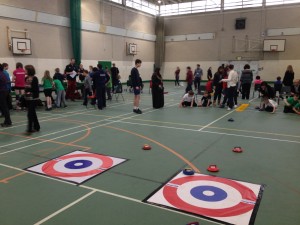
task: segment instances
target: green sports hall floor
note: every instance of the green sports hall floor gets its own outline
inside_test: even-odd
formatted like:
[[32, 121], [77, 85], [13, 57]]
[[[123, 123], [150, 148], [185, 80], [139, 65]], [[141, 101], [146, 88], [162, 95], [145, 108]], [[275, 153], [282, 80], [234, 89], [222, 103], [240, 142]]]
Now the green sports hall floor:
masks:
[[[266, 185], [255, 223], [259, 225], [300, 225], [300, 219], [300, 155], [299, 116], [282, 114], [282, 102], [276, 114], [258, 112], [253, 108], [259, 103], [258, 99], [252, 99], [249, 106], [244, 112], [239, 112], [216, 108], [193, 108], [179, 109], [178, 104], [185, 88], [174, 88], [172, 83], [167, 83], [166, 89], [169, 93], [165, 95], [165, 108], [154, 110], [147, 83], [141, 98], [142, 115], [132, 114], [132, 94], [124, 93], [125, 101], [109, 101], [107, 109], [99, 111], [92, 108], [86, 109], [79, 101], [69, 102], [67, 109], [56, 109], [49, 112], [39, 109], [38, 114], [41, 125], [41, 131], [30, 136], [23, 135], [26, 128], [26, 112], [11, 112], [14, 127], [0, 129], [0, 225], [54, 224], [62, 225], [183, 225], [196, 220], [202, 225], [215, 224], [215, 223], [186, 214], [148, 205], [141, 201], [179, 170], [189, 166], [183, 159], [187, 160], [189, 165], [194, 165], [201, 173], [210, 174], [205, 170], [209, 164], [217, 164], [220, 169], [217, 176]], [[24, 171], [23, 169], [68, 153], [76, 150], [89, 151], [129, 159], [128, 161], [94, 178], [79, 186]], [[242, 146], [245, 151], [241, 154], [235, 154], [230, 150], [235, 146]], [[152, 146], [152, 151], [144, 151], [140, 148], [146, 143]], [[235, 122], [228, 122], [228, 118], [233, 118]]]

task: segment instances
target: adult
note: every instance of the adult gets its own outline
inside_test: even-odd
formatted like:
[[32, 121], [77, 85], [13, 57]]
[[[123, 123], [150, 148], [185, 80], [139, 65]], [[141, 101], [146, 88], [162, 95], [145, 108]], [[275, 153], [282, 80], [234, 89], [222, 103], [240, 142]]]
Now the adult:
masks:
[[213, 80], [214, 96], [213, 102], [213, 106], [216, 106], [216, 100], [218, 101], [218, 105], [220, 105], [221, 98], [222, 94], [223, 84], [219, 82], [222, 80], [223, 76], [223, 71], [224, 69], [221, 65], [218, 69], [218, 70], [214, 75]]
[[0, 110], [5, 119], [4, 120], [3, 124], [2, 122], [1, 125], [3, 127], [8, 127], [12, 125], [9, 110], [7, 103], [7, 98], [8, 92], [7, 85], [8, 81], [5, 74], [3, 72], [3, 66], [4, 65], [0, 64]]
[[213, 77], [212, 72], [212, 67], [209, 67], [208, 71], [207, 72], [207, 80], [212, 80]]
[[49, 70], [46, 70], [42, 79], [42, 85], [44, 89], [44, 93], [46, 100], [46, 111], [48, 111], [52, 110], [52, 90], [54, 85], [53, 80], [50, 75], [50, 74]]
[[201, 69], [200, 64], [197, 64], [197, 67], [194, 72], [194, 80], [195, 92], [197, 89], [198, 94], [200, 94], [200, 83], [202, 79], [203, 74], [203, 70]]
[[189, 65], [186, 69], [187, 71], [186, 78], [187, 86], [185, 92], [186, 93], [188, 93], [191, 89], [192, 91], [193, 76], [193, 74], [190, 66]]
[[228, 78], [227, 79], [223, 79], [219, 82], [227, 82], [228, 93], [228, 109], [226, 110], [230, 110], [237, 107], [236, 103], [234, 106], [234, 96], [236, 91], [238, 80], [238, 75], [236, 71], [234, 69], [234, 65], [230, 64], [228, 68], [229, 70]]
[[180, 86], [179, 80], [180, 74], [180, 69], [178, 66], [175, 71], [175, 88], [177, 85]]
[[131, 76], [132, 86], [134, 94], [133, 111], [133, 112], [138, 114], [142, 114], [142, 111], [139, 109], [140, 99], [141, 88], [142, 84], [140, 76], [138, 69], [139, 68], [141, 67], [142, 62], [140, 59], [136, 59], [135, 61], [135, 65], [132, 69], [131, 72]]
[[3, 73], [4, 73], [6, 77], [8, 82], [7, 83], [7, 88], [8, 92], [7, 99], [7, 103], [9, 110], [13, 108], [12, 105], [11, 89], [11, 81], [10, 76], [8, 71], [9, 65], [6, 63], [4, 63], [2, 64], [3, 68]]
[[16, 63], [16, 68], [13, 72], [13, 75], [12, 80], [15, 85], [14, 84], [14, 88], [16, 95], [16, 109], [21, 109], [19, 106], [19, 102], [21, 95], [25, 94], [24, 93], [25, 85], [25, 71], [23, 68], [23, 64], [19, 62]]
[[93, 83], [95, 87], [97, 103], [98, 109], [101, 110], [106, 107], [106, 102], [105, 87], [110, 78], [108, 74], [103, 69], [102, 64], [99, 64], [97, 65], [98, 69], [93, 75]]
[[242, 99], [246, 99], [249, 100], [250, 91], [251, 87], [251, 84], [253, 80], [253, 74], [251, 70], [250, 71], [250, 66], [251, 65], [247, 64], [244, 66], [244, 70], [242, 72], [240, 80], [241, 84], [242, 92]]
[[111, 69], [110, 69], [112, 81], [112, 89], [113, 91], [117, 88], [118, 84], [119, 69], [116, 67], [115, 63], [113, 63]]
[[28, 109], [27, 118], [28, 116], [28, 126], [26, 131], [29, 135], [33, 132], [41, 130], [40, 129], [40, 125], [37, 116], [36, 112], [36, 108], [37, 102], [39, 98], [39, 84], [38, 79], [35, 75], [36, 73], [35, 68], [31, 65], [26, 65], [25, 68], [26, 74], [27, 74], [25, 90], [25, 99], [27, 103]]
[[158, 108], [162, 108], [164, 105], [164, 91], [163, 87], [162, 76], [160, 73], [160, 68], [156, 68], [154, 73], [153, 74], [151, 79], [152, 83], [152, 94], [153, 108], [157, 109]]
[[80, 64], [78, 69], [78, 73], [79, 79], [82, 83], [84, 81], [85, 77], [83, 74], [84, 70], [85, 70], [83, 66], [83, 64]]
[[65, 69], [65, 73], [67, 77], [67, 84], [66, 99], [70, 99], [71, 101], [75, 101], [76, 82], [76, 78], [78, 75], [77, 73], [78, 69], [76, 65], [75, 64], [75, 60], [73, 57], [70, 61], [70, 64], [67, 65]]
[[299, 96], [300, 92], [300, 79], [298, 79], [294, 81], [292, 86], [291, 89], [291, 96], [295, 96], [293, 95], [298, 94]]
[[291, 88], [293, 84], [294, 77], [294, 73], [292, 65], [288, 65], [288, 66], [285, 73], [283, 80], [283, 83], [286, 88], [286, 92], [290, 92], [291, 90]]

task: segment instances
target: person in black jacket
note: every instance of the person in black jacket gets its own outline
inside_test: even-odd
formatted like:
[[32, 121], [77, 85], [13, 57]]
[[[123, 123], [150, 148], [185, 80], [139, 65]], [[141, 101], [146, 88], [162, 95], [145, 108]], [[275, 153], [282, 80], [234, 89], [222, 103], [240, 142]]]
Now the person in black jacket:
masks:
[[142, 62], [140, 59], [136, 59], [135, 62], [135, 67], [132, 68], [131, 73], [131, 78], [134, 95], [134, 100], [133, 107], [134, 105], [133, 111], [134, 113], [141, 114], [142, 112], [139, 108], [140, 99], [141, 87], [142, 86], [140, 76], [138, 69], [141, 66]]
[[105, 87], [107, 83], [110, 79], [109, 75], [102, 69], [102, 65], [100, 64], [97, 65], [98, 69], [97, 71], [93, 73], [93, 84], [95, 88], [96, 92], [96, 97], [98, 105], [98, 109], [101, 110], [105, 107], [106, 107], [106, 102]]
[[216, 100], [218, 100], [218, 105], [220, 105], [221, 97], [222, 93], [223, 85], [220, 81], [221, 81], [223, 77], [224, 69], [221, 65], [218, 69], [218, 71], [214, 74], [213, 81], [213, 87], [215, 92], [214, 93], [213, 106], [216, 106]]
[[33, 132], [41, 130], [40, 129], [40, 125], [37, 117], [36, 110], [37, 101], [39, 98], [39, 84], [38, 79], [35, 75], [35, 68], [31, 65], [26, 65], [25, 67], [26, 75], [27, 75], [25, 87], [25, 99], [27, 103], [28, 109], [27, 118], [28, 116], [28, 126], [26, 131], [29, 135]]
[[7, 78], [3, 72], [3, 66], [4, 65], [0, 64], [0, 111], [4, 117], [5, 118], [3, 123], [1, 123], [1, 126], [4, 127], [8, 127], [12, 125], [12, 121], [11, 120], [8, 106], [7, 101], [7, 97], [9, 92], [7, 86], [8, 82], [9, 82]]
[[300, 81], [298, 78], [297, 81], [296, 79], [291, 87], [291, 96], [295, 96], [293, 95], [298, 94], [299, 96], [300, 92]]
[[153, 74], [151, 79], [152, 83], [152, 94], [153, 108], [157, 109], [158, 108], [162, 108], [164, 105], [164, 99], [163, 86], [162, 77], [160, 73], [160, 68], [156, 68], [154, 73]]
[[288, 66], [283, 79], [283, 83], [285, 87], [288, 87], [288, 90], [285, 91], [289, 92], [291, 91], [291, 89], [292, 85], [293, 87], [294, 74], [293, 67], [290, 65]]
[[253, 74], [251, 70], [250, 71], [250, 66], [251, 65], [247, 64], [244, 66], [244, 70], [242, 72], [240, 80], [242, 89], [242, 99], [243, 99], [247, 98], [245, 99], [249, 100], [250, 91], [251, 87], [251, 84], [253, 80]]

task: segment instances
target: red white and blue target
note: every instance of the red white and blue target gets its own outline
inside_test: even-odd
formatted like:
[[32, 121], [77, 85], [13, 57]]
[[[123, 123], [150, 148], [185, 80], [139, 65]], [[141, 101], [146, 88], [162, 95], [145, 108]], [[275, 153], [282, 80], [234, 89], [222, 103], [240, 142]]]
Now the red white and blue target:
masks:
[[258, 197], [261, 190], [261, 185], [252, 184], [218, 177], [196, 174], [189, 176], [184, 175], [180, 173], [164, 185], [154, 194], [145, 200], [146, 202], [175, 209], [225, 222], [235, 224], [246, 224], [248, 225], [257, 204]]
[[109, 156], [98, 154], [79, 151], [76, 151], [59, 157], [43, 163], [26, 169], [27, 170], [49, 176], [73, 182], [80, 184], [93, 177], [125, 161], [125, 159], [117, 158]]

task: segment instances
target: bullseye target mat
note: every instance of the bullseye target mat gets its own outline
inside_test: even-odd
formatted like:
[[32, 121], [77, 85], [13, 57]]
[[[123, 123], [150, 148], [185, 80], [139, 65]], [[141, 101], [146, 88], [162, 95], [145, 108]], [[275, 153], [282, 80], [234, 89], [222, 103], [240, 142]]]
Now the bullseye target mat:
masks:
[[145, 199], [144, 202], [160, 206], [191, 214], [224, 224], [231, 224], [246, 225], [253, 224], [256, 216], [264, 187], [263, 185], [260, 185], [213, 176], [203, 175], [204, 174], [185, 175], [181, 172], [174, 177]]
[[126, 159], [118, 158], [110, 156], [99, 154], [80, 151], [75, 151], [70, 153], [34, 166], [25, 169], [25, 170], [47, 176], [67, 181], [78, 184], [81, 184], [94, 177], [126, 161]]

